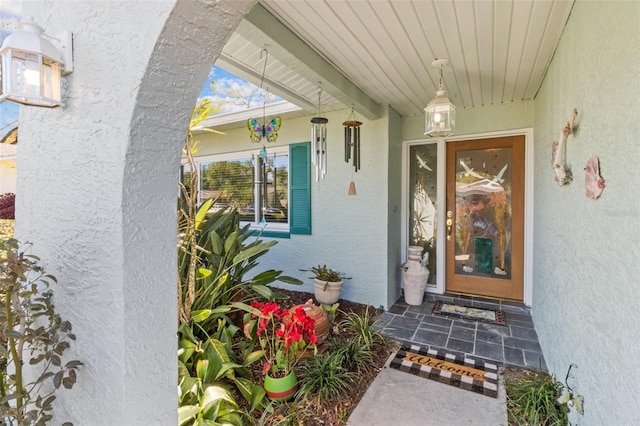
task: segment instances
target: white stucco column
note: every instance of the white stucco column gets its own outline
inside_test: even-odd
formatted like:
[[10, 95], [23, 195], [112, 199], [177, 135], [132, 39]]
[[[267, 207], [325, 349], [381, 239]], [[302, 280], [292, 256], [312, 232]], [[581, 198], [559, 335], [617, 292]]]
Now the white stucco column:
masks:
[[64, 318], [70, 320], [78, 337], [68, 354], [84, 362], [77, 385], [70, 391], [58, 391], [55, 422], [71, 421], [78, 425], [173, 425], [177, 423], [176, 205], [179, 159], [190, 113], [206, 76], [228, 37], [256, 0], [111, 1], [107, 2], [52, 0], [23, 2], [23, 16], [32, 16], [51, 36], [68, 29], [74, 33], [75, 71], [65, 79], [64, 97], [65, 107], [51, 110], [23, 106], [20, 118], [20, 149], [18, 155], [17, 238], [34, 243], [32, 252], [40, 256], [47, 271], [57, 276], [59, 284], [54, 288], [56, 306]]

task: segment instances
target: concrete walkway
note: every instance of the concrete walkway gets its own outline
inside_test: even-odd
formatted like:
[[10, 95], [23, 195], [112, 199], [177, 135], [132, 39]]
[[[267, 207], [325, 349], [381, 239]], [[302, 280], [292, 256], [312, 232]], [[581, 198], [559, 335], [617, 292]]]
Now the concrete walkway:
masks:
[[471, 425], [486, 426], [507, 425], [506, 400], [504, 386], [501, 378], [498, 390], [498, 398], [493, 398], [393, 369], [388, 366], [394, 355], [392, 354], [384, 367], [373, 382], [349, 418], [347, 425], [354, 426], [431, 426], [467, 426]]

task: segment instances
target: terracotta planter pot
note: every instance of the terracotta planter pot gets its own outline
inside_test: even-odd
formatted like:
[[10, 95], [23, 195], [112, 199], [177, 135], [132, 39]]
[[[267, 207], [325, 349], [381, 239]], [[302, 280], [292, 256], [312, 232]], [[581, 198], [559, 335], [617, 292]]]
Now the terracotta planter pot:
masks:
[[341, 291], [344, 281], [334, 282], [330, 282], [314, 279], [314, 293], [316, 300], [318, 303], [330, 305], [335, 303], [340, 299]]
[[292, 398], [298, 390], [298, 381], [293, 370], [288, 375], [280, 378], [271, 377], [268, 373], [265, 377], [264, 384], [263, 386], [269, 398], [275, 401], [286, 401]]
[[[327, 315], [322, 308], [318, 306], [313, 304], [311, 299], [303, 305], [296, 305], [289, 311], [292, 312], [300, 306], [304, 308], [305, 312], [308, 316], [314, 320], [314, 330], [316, 335], [318, 339], [318, 343], [322, 342], [328, 337], [330, 330], [329, 320]], [[288, 323], [289, 319], [288, 317], [284, 318], [283, 322]]]

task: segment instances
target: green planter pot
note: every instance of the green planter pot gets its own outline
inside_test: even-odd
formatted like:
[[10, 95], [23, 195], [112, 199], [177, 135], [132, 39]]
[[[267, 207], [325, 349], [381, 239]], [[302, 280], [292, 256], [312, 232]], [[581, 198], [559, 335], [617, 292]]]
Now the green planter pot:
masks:
[[286, 401], [292, 398], [295, 394], [298, 388], [298, 382], [294, 372], [292, 370], [287, 376], [279, 378], [274, 378], [267, 374], [264, 381], [264, 388], [268, 397], [273, 400], [278, 401]]

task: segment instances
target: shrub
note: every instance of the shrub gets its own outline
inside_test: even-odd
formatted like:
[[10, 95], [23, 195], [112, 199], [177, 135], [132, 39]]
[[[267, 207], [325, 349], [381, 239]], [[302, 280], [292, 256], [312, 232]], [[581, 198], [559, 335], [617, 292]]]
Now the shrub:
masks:
[[350, 385], [355, 378], [356, 374], [344, 368], [342, 364], [343, 358], [341, 353], [337, 352], [330, 352], [322, 356], [314, 357], [302, 366], [303, 373], [299, 383], [300, 384], [299, 397], [303, 399], [307, 399], [313, 395], [317, 397], [318, 405], [332, 397], [337, 398], [347, 393], [350, 389]]
[[526, 370], [519, 379], [505, 381], [507, 397], [507, 409], [511, 420], [518, 424], [526, 425], [563, 426], [569, 423], [565, 410], [557, 404], [558, 383], [549, 374], [535, 370]]
[[[0, 299], [5, 308], [0, 311], [0, 411], [1, 424], [22, 426], [46, 424], [52, 417], [53, 403], [56, 398], [55, 392], [62, 387], [70, 390], [76, 382], [77, 371], [82, 362], [75, 360], [63, 363], [63, 355], [75, 339], [70, 322], [61, 320], [60, 315], [56, 313], [52, 301], [52, 292], [46, 289], [52, 283], [56, 281], [54, 276], [45, 273], [38, 263], [38, 257], [25, 253], [25, 249], [16, 239], [0, 240]], [[37, 370], [40, 375], [29, 381], [22, 370], [25, 365], [30, 365], [33, 372]]]
[[372, 364], [373, 358], [373, 354], [370, 348], [368, 348], [358, 340], [346, 340], [339, 338], [331, 340], [329, 351], [337, 353], [341, 360], [341, 364], [346, 370], [360, 372], [369, 370]]
[[15, 219], [15, 193], [6, 193], [1, 195], [0, 196], [0, 219]]
[[338, 324], [339, 329], [343, 330], [347, 330], [355, 334], [354, 340], [358, 342], [368, 350], [371, 350], [375, 344], [381, 342], [383, 338], [380, 334], [373, 329], [373, 314], [367, 306], [365, 313], [362, 315], [352, 312], [343, 312], [344, 318]]

